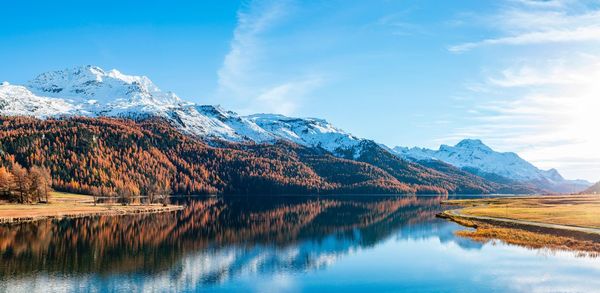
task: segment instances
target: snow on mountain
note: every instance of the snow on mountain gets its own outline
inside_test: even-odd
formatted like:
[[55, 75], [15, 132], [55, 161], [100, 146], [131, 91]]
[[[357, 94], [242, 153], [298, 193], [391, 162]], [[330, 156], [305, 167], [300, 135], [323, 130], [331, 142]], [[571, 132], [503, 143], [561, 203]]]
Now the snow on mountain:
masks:
[[277, 139], [248, 119], [240, 116], [233, 112], [223, 110], [220, 106], [200, 105], [191, 104], [179, 107], [175, 107], [166, 112], [166, 118], [183, 131], [187, 133], [201, 137], [208, 140], [223, 140], [231, 142], [247, 142], [252, 141], [257, 143], [273, 141]]
[[420, 160], [434, 159], [446, 162], [457, 167], [461, 168], [465, 167], [476, 168], [485, 172], [499, 175], [508, 178], [521, 181], [534, 180], [538, 180], [546, 178], [545, 172], [537, 168], [530, 163], [522, 159], [516, 153], [500, 153], [493, 150], [479, 140], [466, 139], [453, 146], [441, 145], [438, 151], [422, 148], [404, 148], [398, 147], [394, 149], [399, 155], [409, 158]]
[[289, 140], [302, 145], [323, 148], [334, 153], [341, 150], [353, 148], [358, 145], [361, 140], [333, 126], [324, 120], [310, 118], [306, 119], [266, 114], [242, 116], [217, 106], [199, 105], [183, 100], [171, 92], [163, 92], [148, 77], [126, 75], [116, 70], [107, 71], [95, 66], [85, 66], [43, 73], [23, 86], [11, 85], [5, 82], [0, 85], [0, 115], [23, 115], [41, 118], [78, 115], [87, 116], [129, 117], [136, 118], [151, 116], [159, 116], [167, 119], [184, 132], [210, 140], [217, 139], [235, 142], [274, 142], [281, 139]]
[[541, 170], [512, 152], [497, 152], [486, 145], [480, 140], [474, 139], [466, 139], [453, 146], [441, 145], [439, 150], [434, 150], [415, 147], [416, 148], [397, 147], [393, 149], [396, 154], [404, 158], [412, 160], [439, 160], [460, 168], [464, 168], [475, 169], [484, 173], [493, 174], [516, 181], [523, 182], [534, 182], [551, 186], [555, 186], [569, 184], [575, 187], [580, 185], [584, 188], [589, 183], [581, 180], [566, 181], [555, 169], [545, 170]]
[[359, 145], [362, 140], [347, 133], [340, 129], [336, 128], [325, 120], [313, 118], [292, 118], [281, 115], [269, 114], [256, 114], [247, 117], [252, 121], [276, 137], [281, 139], [285, 139], [299, 144], [320, 147], [334, 153], [338, 153], [338, 150], [345, 150], [352, 149]]
[[0, 113], [10, 116], [25, 115], [43, 118], [54, 116], [58, 114], [68, 114], [75, 113], [78, 111], [78, 107], [62, 99], [58, 99], [36, 96], [30, 90], [23, 86], [12, 85], [4, 81], [0, 87]]
[[125, 75], [116, 70], [106, 72], [97, 66], [86, 66], [63, 70], [47, 72], [39, 75], [25, 86], [36, 96], [63, 99], [79, 107], [80, 114], [115, 116], [134, 112], [151, 113], [158, 112], [163, 113], [172, 108], [188, 104], [171, 92], [163, 92], [145, 76], [133, 76]]

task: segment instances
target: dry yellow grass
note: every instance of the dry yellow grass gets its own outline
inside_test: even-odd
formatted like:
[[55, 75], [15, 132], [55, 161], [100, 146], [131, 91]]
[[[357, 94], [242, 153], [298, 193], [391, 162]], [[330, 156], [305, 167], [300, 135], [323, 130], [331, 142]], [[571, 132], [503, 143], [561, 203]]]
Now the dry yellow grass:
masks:
[[547, 196], [481, 199], [448, 201], [449, 203], [463, 206], [461, 213], [465, 215], [523, 220], [544, 223], [593, 228], [600, 228], [600, 195], [570, 195], [568, 196]]
[[589, 256], [598, 257], [600, 254], [600, 243], [589, 240], [575, 238], [534, 232], [518, 229], [499, 227], [479, 222], [470, 222], [477, 226], [476, 230], [465, 230], [457, 231], [456, 235], [469, 238], [479, 242], [485, 243], [494, 240], [499, 240], [506, 243], [517, 245], [532, 249], [538, 249], [542, 248], [552, 250], [568, 250], [580, 252], [582, 256]]
[[[584, 255], [596, 257], [600, 255], [600, 243], [597, 238], [584, 234], [571, 233], [571, 229], [566, 227], [559, 229], [541, 231], [537, 228], [545, 225], [518, 224], [527, 222], [506, 222], [489, 221], [489, 218], [503, 219], [569, 226], [571, 227], [600, 228], [600, 195], [570, 195], [568, 196], [548, 196], [453, 200], [445, 203], [464, 207], [459, 213], [445, 212], [446, 217], [464, 226], [475, 228], [475, 230], [465, 230], [456, 232], [457, 235], [470, 238], [477, 241], [484, 242], [496, 240], [533, 249], [545, 248], [552, 250], [572, 250], [580, 252]], [[470, 216], [487, 218], [464, 218]], [[508, 223], [511, 227], [504, 226]]]
[[71, 202], [75, 201], [82, 202], [86, 202], [93, 203], [93, 197], [88, 195], [79, 194], [62, 192], [51, 192], [50, 202]]
[[56, 192], [52, 192], [50, 203], [46, 204], [0, 204], [0, 222], [14, 222], [31, 221], [50, 218], [77, 217], [92, 215], [117, 215], [148, 212], [152, 212], [169, 211], [179, 209], [179, 206], [170, 205], [165, 207], [159, 204], [147, 205], [131, 205], [125, 206], [118, 204], [102, 204], [94, 205], [92, 197], [86, 195]]

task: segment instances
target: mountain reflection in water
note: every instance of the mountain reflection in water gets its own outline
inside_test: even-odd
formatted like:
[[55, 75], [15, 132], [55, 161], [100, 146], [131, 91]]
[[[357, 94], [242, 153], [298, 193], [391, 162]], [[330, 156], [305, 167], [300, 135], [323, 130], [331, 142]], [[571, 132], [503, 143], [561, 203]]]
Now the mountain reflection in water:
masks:
[[[126, 290], [131, 289], [193, 291], [207, 289], [234, 291], [262, 290], [258, 288], [248, 288], [249, 284], [237, 284], [235, 280], [259, 277], [275, 280], [282, 276], [309, 274], [327, 274], [328, 269], [352, 255], [359, 256], [383, 249], [390, 240], [404, 244], [437, 242], [436, 248], [455, 245], [463, 251], [480, 250], [485, 245], [453, 236], [458, 225], [434, 218], [442, 208], [439, 202], [447, 197], [372, 197], [232, 197], [194, 198], [180, 201], [186, 208], [180, 212], [116, 217], [102, 217], [40, 222], [0, 226], [0, 291], [45, 291], [49, 289], [61, 291], [86, 291], [92, 288], [98, 291]], [[388, 268], [387, 272], [406, 273], [407, 264], [396, 260], [392, 263], [384, 258], [379, 265]], [[378, 278], [377, 273], [364, 271], [364, 278]], [[379, 255], [401, 252], [396, 247], [389, 252], [382, 251]], [[418, 248], [413, 252], [427, 254], [427, 248]], [[342, 274], [332, 278], [347, 276]]]

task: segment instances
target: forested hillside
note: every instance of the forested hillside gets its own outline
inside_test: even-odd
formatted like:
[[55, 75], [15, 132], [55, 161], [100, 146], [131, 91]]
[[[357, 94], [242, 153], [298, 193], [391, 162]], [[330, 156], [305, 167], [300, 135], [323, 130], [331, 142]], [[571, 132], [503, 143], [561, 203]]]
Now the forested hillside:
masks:
[[134, 193], [142, 193], [155, 182], [162, 182], [177, 194], [297, 194], [320, 193], [480, 193], [497, 192], [502, 187], [497, 184], [492, 184], [477, 176], [454, 177], [433, 169], [399, 159], [374, 145], [356, 160], [338, 158], [319, 148], [310, 148], [284, 141], [274, 144], [226, 144], [221, 147], [212, 147], [198, 139], [184, 135], [162, 119], [154, 118], [137, 121], [112, 118], [71, 118], [42, 120], [23, 117], [2, 117], [0, 121], [0, 146], [1, 164], [10, 169], [17, 163], [25, 167], [40, 166], [49, 170], [53, 178], [53, 188], [60, 190], [92, 194], [113, 195], [120, 188], [127, 188]]

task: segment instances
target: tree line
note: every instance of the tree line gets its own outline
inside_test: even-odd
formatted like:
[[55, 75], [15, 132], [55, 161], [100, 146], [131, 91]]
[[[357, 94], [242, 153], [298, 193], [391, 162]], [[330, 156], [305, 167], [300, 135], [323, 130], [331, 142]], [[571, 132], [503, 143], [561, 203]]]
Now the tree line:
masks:
[[113, 190], [101, 188], [93, 188], [91, 194], [93, 196], [95, 204], [103, 199], [115, 200], [124, 205], [135, 203], [144, 204], [161, 203], [166, 206], [169, 202], [169, 197], [172, 193], [169, 182], [157, 182], [155, 181], [141, 188], [131, 182], [127, 184], [120, 184]]
[[5, 167], [0, 167], [0, 196], [12, 202], [25, 203], [43, 203], [49, 202], [50, 194], [52, 187], [52, 179], [49, 169], [38, 166], [32, 166], [31, 168], [27, 169], [16, 163], [9, 168]]

